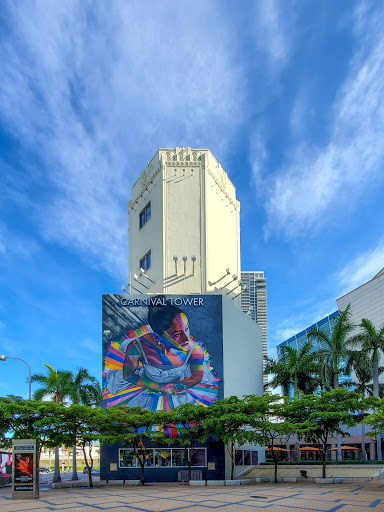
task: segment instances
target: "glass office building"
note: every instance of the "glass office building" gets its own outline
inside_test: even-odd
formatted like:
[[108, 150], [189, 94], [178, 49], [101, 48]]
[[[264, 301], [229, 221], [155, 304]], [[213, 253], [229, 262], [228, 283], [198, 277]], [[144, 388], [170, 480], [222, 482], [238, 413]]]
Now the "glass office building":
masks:
[[[336, 311], [322, 319], [296, 334], [283, 342], [277, 346], [277, 356], [280, 360], [282, 348], [285, 346], [290, 346], [298, 350], [302, 348], [304, 344], [308, 341], [308, 335], [311, 330], [316, 329], [320, 329], [328, 334], [332, 334], [334, 327], [335, 323], [340, 316], [339, 311]], [[314, 346], [317, 347], [323, 348], [320, 342], [316, 341]]]

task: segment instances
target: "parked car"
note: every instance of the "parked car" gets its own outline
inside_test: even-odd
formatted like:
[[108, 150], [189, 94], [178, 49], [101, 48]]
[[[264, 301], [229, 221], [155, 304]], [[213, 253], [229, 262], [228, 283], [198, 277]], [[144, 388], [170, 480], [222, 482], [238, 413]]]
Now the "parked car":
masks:
[[[100, 470], [93, 467], [92, 470], [92, 475], [99, 476], [100, 474]], [[87, 474], [88, 472], [88, 468], [86, 467], [84, 467], [83, 472], [83, 474]]]
[[54, 471], [47, 467], [40, 467], [39, 469], [39, 473], [50, 473]]

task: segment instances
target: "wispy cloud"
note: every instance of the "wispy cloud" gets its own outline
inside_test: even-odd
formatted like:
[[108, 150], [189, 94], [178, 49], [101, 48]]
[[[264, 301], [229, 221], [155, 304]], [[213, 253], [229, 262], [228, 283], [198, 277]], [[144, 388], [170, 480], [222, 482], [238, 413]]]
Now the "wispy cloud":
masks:
[[278, 323], [275, 328], [270, 329], [269, 338], [269, 350], [272, 357], [276, 357], [276, 346], [316, 322], [337, 310], [337, 304], [335, 299], [318, 300], [314, 299], [310, 299], [299, 304], [299, 312], [285, 318]]
[[351, 61], [348, 75], [340, 90], [334, 105], [329, 142], [323, 147], [315, 147], [307, 142], [296, 149], [291, 161], [286, 163], [275, 175], [269, 189], [269, 197], [266, 202], [268, 221], [266, 229], [268, 233], [282, 233], [289, 238], [318, 231], [343, 210], [356, 207], [357, 201], [368, 188], [383, 181], [384, 147], [382, 143], [384, 136], [384, 80], [384, 35], [378, 24], [384, 13], [377, 13], [373, 16], [363, 12], [359, 9], [356, 15], [356, 30], [359, 49]]
[[361, 253], [351, 261], [335, 275], [335, 282], [338, 283], [339, 289], [339, 296], [341, 296], [366, 282], [374, 277], [384, 266], [384, 241], [380, 241], [382, 242], [376, 247]]
[[110, 5], [85, 1], [70, 1], [65, 3], [35, 2], [24, 5], [10, 2], [0, 45], [0, 57], [3, 63], [0, 109], [4, 129], [19, 141], [28, 158], [24, 158], [26, 174], [20, 179], [29, 181], [31, 189], [38, 186], [38, 196], [33, 198], [31, 212], [38, 223], [43, 237], [81, 252], [91, 264], [99, 265], [120, 278], [126, 276], [127, 232], [126, 202], [130, 196], [130, 187], [157, 148], [184, 144], [210, 146], [224, 152], [242, 108], [242, 69], [234, 54], [234, 42], [225, 10], [219, 8], [220, 2], [194, 2], [191, 10], [172, 2], [150, 3], [117, 1]]
[[269, 69], [276, 67], [280, 69], [287, 63], [291, 50], [291, 39], [293, 31], [291, 32], [293, 13], [293, 9], [284, 9], [284, 3], [278, 0], [260, 0], [255, 5], [255, 23], [256, 45], [266, 56], [265, 64]]

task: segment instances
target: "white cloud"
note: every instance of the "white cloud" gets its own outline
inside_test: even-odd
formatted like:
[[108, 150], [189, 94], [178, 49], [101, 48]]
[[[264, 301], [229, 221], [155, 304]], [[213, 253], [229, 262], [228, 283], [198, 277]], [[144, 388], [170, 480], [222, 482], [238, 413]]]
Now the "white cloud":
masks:
[[114, 2], [110, 4], [69, 1], [65, 2], [31, 2], [26, 5], [9, 3], [7, 17], [11, 29], [1, 37], [0, 55], [3, 65], [0, 98], [0, 111], [4, 125], [22, 143], [25, 150], [39, 160], [38, 165], [29, 164], [29, 179], [32, 184], [47, 188], [40, 197], [34, 197], [31, 211], [37, 218], [44, 238], [81, 251], [91, 264], [101, 265], [111, 273], [126, 278], [127, 264], [127, 215], [126, 205], [132, 184], [158, 147], [182, 145], [209, 146], [224, 153], [229, 138], [241, 118], [243, 70], [234, 54], [236, 34], [230, 31], [229, 21], [219, 2], [198, 2], [178, 4], [171, 2]]
[[338, 296], [341, 296], [373, 278], [384, 266], [384, 242], [381, 242], [377, 247], [371, 250], [368, 250], [360, 254], [351, 261], [335, 275], [335, 281], [340, 287]]
[[268, 217], [267, 232], [283, 232], [288, 238], [317, 231], [342, 212], [355, 206], [363, 193], [375, 183], [382, 183], [383, 177], [384, 147], [382, 143], [384, 136], [384, 80], [384, 34], [378, 28], [376, 19], [381, 19], [376, 12], [376, 17], [366, 17], [363, 24], [361, 11], [358, 15], [360, 48], [351, 61], [349, 73], [340, 91], [333, 108], [333, 118], [328, 145], [320, 148], [305, 144], [297, 149], [290, 163], [286, 163], [278, 172], [271, 183], [266, 208]]
[[284, 4], [278, 0], [261, 0], [255, 3], [255, 25], [256, 45], [267, 56], [266, 66], [281, 68], [287, 63], [291, 49], [291, 39], [292, 33], [289, 33], [289, 27], [292, 26], [292, 9], [283, 9]]

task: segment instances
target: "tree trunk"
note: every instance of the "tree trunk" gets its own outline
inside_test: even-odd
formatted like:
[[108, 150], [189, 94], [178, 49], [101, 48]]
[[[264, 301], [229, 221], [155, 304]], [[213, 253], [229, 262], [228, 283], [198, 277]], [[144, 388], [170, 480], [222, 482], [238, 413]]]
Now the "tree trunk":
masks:
[[341, 440], [341, 434], [337, 434], [337, 460], [340, 461], [342, 460]]
[[274, 457], [274, 482], [277, 483], [277, 478], [278, 462], [277, 457]]
[[337, 372], [338, 373], [334, 373], [334, 389], [337, 389], [339, 386], [339, 373]]
[[297, 434], [294, 434], [295, 444], [295, 461], [299, 461], [300, 459], [300, 443]]
[[78, 480], [77, 469], [77, 465], [76, 448], [77, 448], [76, 444], [75, 444], [72, 449], [73, 449], [72, 460], [73, 465], [72, 474], [72, 480]]
[[362, 451], [361, 455], [362, 455], [361, 459], [364, 460], [366, 460], [366, 456], [365, 435], [365, 424], [363, 423], [361, 423], [361, 441]]
[[[191, 440], [191, 444], [189, 452], [189, 454], [187, 450], [188, 458], [187, 456], [188, 466], [188, 479], [190, 482], [191, 478], [191, 467], [192, 457], [194, 450], [195, 446], [195, 442]], [[187, 446], [185, 449], [188, 450]]]
[[141, 469], [141, 485], [143, 485], [145, 484], [144, 473], [145, 468], [144, 461], [143, 459], [139, 458], [139, 462]]
[[373, 363], [373, 393], [375, 397], [379, 398], [379, 390], [378, 371], [378, 363], [379, 362], [375, 361]]
[[[92, 466], [90, 466], [90, 465], [87, 458], [85, 448], [85, 444], [83, 444], [82, 447], [84, 458], [85, 464], [87, 468], [89, 484], [90, 488], [94, 487], [93, 486], [92, 477]], [[90, 455], [91, 446], [89, 449], [89, 453]], [[91, 460], [92, 462], [92, 459]]]
[[55, 457], [54, 474], [53, 481], [54, 483], [61, 482], [60, 470], [59, 461], [59, 446], [55, 447]]
[[235, 444], [236, 443], [232, 442], [231, 447], [231, 480], [234, 480], [234, 475], [235, 457]]
[[326, 443], [323, 443], [322, 458], [322, 478], [326, 478]]

